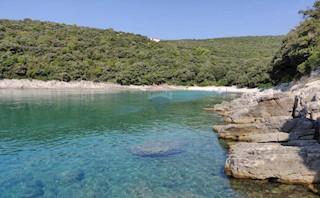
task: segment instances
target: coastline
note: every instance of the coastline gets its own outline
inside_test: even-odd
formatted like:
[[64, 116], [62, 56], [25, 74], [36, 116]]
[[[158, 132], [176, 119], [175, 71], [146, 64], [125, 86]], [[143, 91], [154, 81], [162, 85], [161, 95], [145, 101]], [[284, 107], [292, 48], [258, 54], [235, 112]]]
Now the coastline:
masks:
[[204, 91], [227, 92], [242, 92], [240, 93], [257, 92], [259, 89], [239, 88], [235, 86], [208, 86], [204, 87], [194, 86], [183, 86], [165, 85], [167, 84], [161, 85], [121, 85], [113, 83], [100, 82], [86, 81], [76, 81], [66, 82], [54, 80], [47, 81], [23, 79], [4, 79], [0, 81], [0, 89], [70, 89], [74, 90], [81, 89], [107, 90], [113, 91], [114, 90], [133, 90], [144, 91], [155, 90], [153, 91], [162, 90], [181, 90], [200, 91]]
[[231, 142], [228, 146], [229, 154], [225, 164], [225, 173], [231, 177], [241, 179], [268, 180], [267, 181], [289, 184], [302, 184], [309, 185], [308, 189], [320, 195], [320, 172], [318, 168], [320, 163], [320, 140], [319, 136], [320, 116], [320, 80], [316, 79], [309, 79], [308, 81], [289, 86], [276, 87], [259, 92], [253, 93], [245, 93], [241, 97], [228, 102], [223, 102], [214, 106], [213, 111], [224, 118], [226, 124], [220, 125], [215, 125], [213, 128], [220, 139], [224, 139]]

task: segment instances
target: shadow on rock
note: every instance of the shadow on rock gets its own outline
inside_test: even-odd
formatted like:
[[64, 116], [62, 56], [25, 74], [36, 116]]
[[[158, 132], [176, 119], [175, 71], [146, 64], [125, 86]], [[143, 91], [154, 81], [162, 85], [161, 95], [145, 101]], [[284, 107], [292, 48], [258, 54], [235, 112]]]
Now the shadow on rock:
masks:
[[303, 184], [299, 185], [292, 185], [277, 183], [268, 182], [267, 180], [258, 180], [236, 179], [230, 179], [230, 184], [231, 188], [237, 192], [239, 194], [244, 197], [253, 198], [261, 197], [262, 198], [273, 198], [277, 197], [296, 198], [294, 197], [314, 198], [319, 197], [307, 191], [306, 185]]
[[223, 115], [228, 124], [214, 127], [220, 138], [241, 142], [230, 146], [228, 158], [225, 165], [225, 171], [227, 175], [237, 178], [246, 179], [254, 179], [293, 184], [300, 183], [307, 184], [312, 191], [319, 193], [319, 189], [317, 185], [320, 181], [320, 146], [319, 142], [320, 100], [320, 80], [302, 85], [292, 86], [289, 92], [283, 92], [280, 90], [269, 90], [249, 95], [245, 95], [240, 98], [228, 103], [222, 104], [215, 107], [219, 114]]

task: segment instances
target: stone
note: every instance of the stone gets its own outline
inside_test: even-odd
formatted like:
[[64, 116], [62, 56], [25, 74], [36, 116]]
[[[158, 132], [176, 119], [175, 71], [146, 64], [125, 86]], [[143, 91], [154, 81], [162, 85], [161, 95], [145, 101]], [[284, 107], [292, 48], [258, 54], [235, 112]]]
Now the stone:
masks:
[[[290, 146], [284, 146], [278, 143], [239, 143], [230, 147], [230, 154], [225, 165], [225, 170], [228, 175], [237, 178], [241, 178], [260, 179], [276, 181], [286, 183], [308, 183], [319, 182], [320, 180], [317, 169], [313, 168], [320, 163], [320, 158], [310, 157], [307, 153], [307, 149], [302, 147]], [[316, 154], [320, 154], [320, 150], [314, 150]]]
[[293, 130], [297, 124], [297, 123], [299, 120], [300, 119], [292, 118], [287, 118], [287, 120], [281, 124], [281, 128], [280, 130], [285, 132], [289, 132], [293, 131]]
[[213, 110], [218, 113], [230, 110], [229, 107], [229, 103], [224, 101], [225, 102], [223, 102], [220, 104], [218, 104], [214, 105], [214, 106]]
[[315, 131], [314, 129], [295, 129], [291, 132], [290, 133], [290, 138], [288, 139], [293, 140], [306, 140], [311, 138], [312, 139], [313, 139]]
[[135, 155], [138, 155], [144, 157], [161, 157], [176, 154], [183, 152], [182, 148], [183, 144], [181, 141], [175, 140], [168, 140], [166, 141], [154, 141], [148, 142], [144, 144], [136, 146], [130, 149], [130, 152]]
[[39, 197], [45, 194], [43, 187], [45, 187], [41, 181], [36, 181], [25, 185], [20, 192], [22, 198], [23, 197], [29, 197], [27, 198]]
[[306, 129], [313, 129], [314, 127], [314, 122], [310, 121], [312, 120], [304, 119], [299, 119], [299, 120], [296, 125], [295, 130]]
[[[295, 126], [298, 120], [296, 119], [291, 119], [287, 116], [276, 116], [268, 118], [258, 120], [254, 123], [244, 124], [238, 124], [218, 125], [213, 127], [214, 131], [216, 131], [220, 138], [238, 141], [244, 141], [263, 142], [267, 142], [271, 141], [272, 142], [285, 141], [289, 140], [289, 134], [286, 132], [290, 132]], [[262, 135], [266, 133], [268, 135]], [[267, 140], [263, 140], [264, 137]]]
[[[237, 141], [269, 142], [270, 141], [272, 142], [285, 141], [289, 140], [290, 135], [288, 133], [293, 126], [295, 125], [295, 121], [290, 121], [281, 118], [286, 118], [285, 116], [280, 118], [270, 119], [261, 121], [261, 123], [240, 124], [217, 125], [212, 128], [218, 133], [219, 138]], [[267, 140], [263, 140], [264, 137]]]
[[222, 126], [214, 127], [214, 128], [218, 134], [219, 138], [220, 138], [237, 141], [249, 141], [249, 140], [248, 136], [252, 134], [269, 133], [269, 131], [264, 125], [255, 123], [253, 124], [230, 124]]
[[285, 93], [273, 90], [273, 89], [268, 90], [272, 92], [270, 93], [267, 92], [267, 91], [262, 94], [259, 96], [258, 96], [256, 100], [259, 102], [267, 101], [271, 100], [275, 100], [279, 99], [284, 98], [287, 96]]
[[274, 116], [290, 116], [291, 114], [293, 99], [289, 97], [284, 97], [286, 98], [274, 99], [259, 102], [257, 106], [251, 110], [248, 114], [249, 115], [252, 117], [256, 117], [267, 118]]
[[143, 182], [138, 183], [135, 187], [134, 185], [132, 188], [132, 190], [130, 194], [130, 197], [135, 198], [148, 197], [152, 197], [153, 195], [149, 185]]
[[276, 130], [280, 132], [290, 132], [295, 127], [297, 122], [298, 122], [298, 119], [293, 119], [289, 116], [273, 116], [273, 117], [262, 119], [259, 121], [262, 123], [269, 129]]
[[320, 101], [318, 100], [316, 101], [310, 102], [308, 106], [310, 108], [308, 109], [319, 111], [320, 109]]
[[251, 111], [247, 108], [242, 108], [244, 109], [240, 109], [231, 113], [227, 118], [229, 122], [229, 123], [242, 124], [247, 124], [252, 123], [256, 121], [256, 118], [254, 117], [245, 116]]
[[309, 186], [308, 184], [308, 189], [314, 193], [318, 195], [320, 195], [320, 184], [310, 184]]
[[225, 125], [214, 125], [213, 128], [214, 131], [217, 132], [221, 130]]
[[318, 142], [315, 140], [305, 140], [297, 139], [295, 140], [291, 140], [286, 143], [283, 143], [283, 145], [288, 146], [294, 146], [299, 147], [311, 145], [318, 145]]
[[290, 134], [285, 132], [277, 132], [273, 133], [257, 134], [255, 134], [249, 135], [248, 138], [250, 142], [258, 142], [262, 143], [269, 142], [284, 142], [289, 140]]
[[313, 140], [314, 139], [314, 135], [306, 135], [299, 138], [301, 140]]
[[66, 185], [72, 184], [78, 182], [79, 182], [84, 179], [85, 175], [84, 171], [79, 169], [75, 169], [77, 170], [71, 170], [65, 171], [60, 174], [60, 181], [64, 184], [68, 184]]
[[320, 120], [320, 87], [320, 80], [319, 81], [295, 84], [289, 84], [284, 88], [277, 87], [254, 93], [243, 94], [240, 98], [227, 102], [220, 106], [216, 105], [217, 109], [221, 110], [225, 120], [229, 124], [222, 126], [214, 126], [214, 130], [218, 133], [219, 138], [235, 141], [252, 142], [250, 143], [240, 143], [234, 144], [229, 147], [230, 154], [225, 165], [225, 170], [228, 175], [237, 178], [246, 178], [275, 181], [285, 183], [313, 183], [320, 182], [320, 142], [316, 136], [315, 121]]

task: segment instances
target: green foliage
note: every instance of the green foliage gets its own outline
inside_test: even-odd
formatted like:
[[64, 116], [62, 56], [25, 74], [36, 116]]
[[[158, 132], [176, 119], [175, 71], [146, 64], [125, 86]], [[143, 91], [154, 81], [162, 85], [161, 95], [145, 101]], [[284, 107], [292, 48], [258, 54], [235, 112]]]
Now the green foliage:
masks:
[[270, 75], [274, 83], [280, 83], [286, 81], [291, 81], [292, 79], [301, 77], [301, 76], [310, 74], [311, 71], [316, 69], [320, 67], [320, 10], [320, 1], [318, 0], [314, 3], [313, 8], [305, 10], [300, 12], [304, 17], [304, 21], [299, 24], [295, 29], [288, 33], [284, 40], [280, 49], [276, 54], [273, 59], [271, 63], [272, 71], [271, 69]]
[[305, 61], [299, 65], [298, 66], [297, 70], [302, 74], [310, 74], [310, 72], [316, 69], [320, 66], [320, 50], [315, 50], [310, 52], [312, 53], [311, 54], [306, 61]]
[[[182, 85], [233, 85], [253, 87], [268, 82], [269, 78], [266, 74], [268, 68], [267, 64], [281, 43], [282, 36], [226, 38], [220, 39], [196, 40], [162, 41], [157, 43], [144, 36], [121, 32], [117, 32], [111, 29], [105, 30], [46, 22], [26, 19], [22, 21], [0, 20], [0, 78], [24, 78], [46, 80], [54, 79], [64, 81], [81, 80], [104, 81], [113, 82], [126, 85], [131, 84], [139, 85], [160, 84], [164, 83]], [[314, 62], [310, 58], [310, 63], [304, 67], [313, 67]]]
[[202, 67], [196, 77], [196, 83], [202, 85], [236, 85], [240, 87], [247, 86], [252, 88], [271, 81], [267, 73], [269, 69], [269, 65], [268, 65], [276, 51], [280, 47], [283, 36], [266, 36], [264, 37], [247, 37], [225, 38], [218, 39], [196, 40], [186, 40], [172, 41], [170, 42], [182, 48], [195, 49], [196, 51], [196, 56], [199, 57], [205, 50], [207, 58], [206, 62], [202, 62]]
[[273, 85], [270, 81], [270, 83], [261, 84], [257, 87], [261, 89], [268, 88], [269, 88], [273, 86]]

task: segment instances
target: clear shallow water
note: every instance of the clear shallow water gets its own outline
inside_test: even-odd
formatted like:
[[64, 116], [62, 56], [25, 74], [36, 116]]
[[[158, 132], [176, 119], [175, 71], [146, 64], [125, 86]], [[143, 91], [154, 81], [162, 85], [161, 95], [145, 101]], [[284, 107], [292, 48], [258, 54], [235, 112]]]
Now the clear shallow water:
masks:
[[[226, 157], [226, 152], [220, 145], [215, 134], [211, 131], [211, 126], [215, 123], [220, 123], [221, 119], [201, 109], [219, 101], [213, 92], [182, 91], [170, 92], [170, 96], [163, 93], [155, 97], [147, 92], [130, 92], [108, 93], [83, 91], [79, 92], [56, 91], [0, 90], [0, 197], [248, 197], [258, 197], [247, 192], [256, 192], [252, 186], [252, 182], [231, 181], [223, 174], [223, 167]], [[164, 155], [156, 157], [145, 157], [133, 154], [129, 151], [138, 146], [155, 142], [175, 142], [180, 152], [170, 155]], [[270, 194], [268, 188], [277, 189], [280, 185], [272, 186], [264, 183], [256, 186], [260, 186], [259, 190]]]

